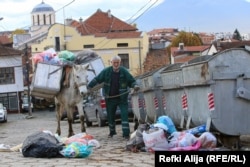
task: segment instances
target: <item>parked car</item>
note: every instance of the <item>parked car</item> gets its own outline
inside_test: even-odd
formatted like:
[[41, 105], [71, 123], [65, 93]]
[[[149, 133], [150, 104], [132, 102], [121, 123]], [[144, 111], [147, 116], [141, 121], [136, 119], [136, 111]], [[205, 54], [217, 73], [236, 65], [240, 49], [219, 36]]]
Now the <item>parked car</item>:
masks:
[[24, 96], [23, 96], [21, 104], [22, 104], [22, 113], [30, 112], [29, 111], [29, 100], [31, 101], [30, 104], [30, 105], [32, 112], [34, 112], [32, 100], [32, 98], [30, 95], [30, 99], [28, 99], [28, 96], [26, 95]]
[[0, 105], [0, 122], [7, 122], [7, 111], [6, 106], [5, 108], [1, 102]]
[[[85, 116], [85, 121], [87, 126], [92, 126], [93, 121], [94, 122], [97, 122], [99, 127], [105, 126], [107, 123], [107, 116], [106, 105], [104, 97], [102, 91], [102, 89], [98, 89], [100, 90], [95, 91], [89, 95], [88, 95], [87, 99], [84, 100], [84, 106], [83, 108]], [[134, 120], [134, 114], [132, 109], [131, 100], [131, 96], [129, 96], [128, 101], [129, 106], [128, 109], [128, 116], [130, 121], [133, 120]], [[120, 111], [119, 107], [118, 106], [116, 113], [116, 121], [121, 120]]]

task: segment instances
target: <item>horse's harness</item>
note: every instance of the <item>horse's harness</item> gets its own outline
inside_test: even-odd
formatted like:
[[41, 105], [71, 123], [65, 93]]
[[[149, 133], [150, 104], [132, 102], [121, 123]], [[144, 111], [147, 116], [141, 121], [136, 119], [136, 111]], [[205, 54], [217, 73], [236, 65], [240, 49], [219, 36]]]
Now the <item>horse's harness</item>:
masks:
[[80, 86], [87, 85], [87, 82], [82, 82], [78, 84], [75, 82], [74, 83], [74, 88], [76, 89], [80, 87]]
[[[76, 89], [80, 87], [81, 86], [89, 84], [86, 82], [82, 82], [78, 84], [79, 83], [74, 82], [74, 88]], [[57, 69], [53, 71], [48, 74], [48, 77], [52, 74], [56, 72], [66, 66], [64, 65], [62, 66], [61, 66]], [[96, 74], [94, 69], [87, 69], [87, 71], [91, 71], [95, 74]]]

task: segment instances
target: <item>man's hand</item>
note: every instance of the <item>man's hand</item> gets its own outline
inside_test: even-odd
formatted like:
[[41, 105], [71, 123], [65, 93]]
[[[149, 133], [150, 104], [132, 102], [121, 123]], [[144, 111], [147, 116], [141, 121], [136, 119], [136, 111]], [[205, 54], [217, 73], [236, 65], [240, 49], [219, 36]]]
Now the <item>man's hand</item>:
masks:
[[136, 92], [140, 90], [140, 87], [137, 85], [134, 86], [134, 91]]

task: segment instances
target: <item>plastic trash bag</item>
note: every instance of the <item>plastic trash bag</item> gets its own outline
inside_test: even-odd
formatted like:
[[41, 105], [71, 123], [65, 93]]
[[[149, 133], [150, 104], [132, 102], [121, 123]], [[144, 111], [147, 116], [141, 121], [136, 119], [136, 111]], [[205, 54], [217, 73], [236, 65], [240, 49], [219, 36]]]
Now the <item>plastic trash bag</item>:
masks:
[[75, 64], [81, 64], [89, 62], [94, 59], [98, 57], [98, 54], [92, 50], [88, 49], [84, 49], [86, 50], [83, 50], [77, 53], [75, 57]]
[[173, 134], [172, 133], [177, 131], [173, 122], [171, 118], [167, 116], [163, 115], [165, 116], [162, 116], [158, 117], [157, 122], [154, 124], [152, 125], [155, 127], [161, 128], [168, 132], [169, 134]]
[[191, 129], [186, 130], [187, 133], [190, 133], [194, 135], [199, 135], [203, 133], [204, 132], [206, 132], [206, 124], [205, 124], [198, 126]]
[[75, 59], [75, 54], [74, 53], [67, 50], [64, 50], [58, 53], [58, 57], [68, 61], [74, 61]]
[[[182, 131], [184, 132], [173, 132], [168, 138], [168, 140], [169, 150], [195, 150], [199, 149], [200, 145], [200, 143], [197, 143], [197, 139], [198, 140], [193, 134]], [[186, 149], [185, 148], [186, 146]]]
[[24, 141], [22, 147], [22, 153], [24, 157], [30, 157], [43, 158], [48, 157], [46, 158], [57, 157], [61, 157], [60, 153], [59, 151], [63, 149], [62, 143], [59, 143], [55, 136], [45, 132], [41, 131], [39, 131], [28, 136]]
[[70, 137], [64, 141], [64, 144], [68, 145], [69, 144], [73, 142], [77, 142], [87, 145], [89, 140], [91, 140], [95, 138], [91, 135], [86, 133], [79, 133], [77, 134], [76, 134]]
[[156, 151], [167, 150], [169, 147], [168, 142], [166, 136], [166, 134], [163, 129], [159, 128], [152, 128], [147, 131], [143, 131], [142, 136], [143, 134], [143, 139], [146, 149], [147, 150]]
[[217, 144], [217, 140], [215, 136], [210, 132], [205, 132], [201, 134], [202, 135], [198, 137], [198, 139], [201, 143], [201, 148], [206, 149], [212, 149], [216, 148]]
[[73, 142], [69, 144], [64, 147], [63, 150], [59, 151], [61, 152], [59, 153], [65, 157], [70, 158], [85, 158], [89, 156], [92, 152], [93, 150], [93, 146], [86, 145], [79, 142]]

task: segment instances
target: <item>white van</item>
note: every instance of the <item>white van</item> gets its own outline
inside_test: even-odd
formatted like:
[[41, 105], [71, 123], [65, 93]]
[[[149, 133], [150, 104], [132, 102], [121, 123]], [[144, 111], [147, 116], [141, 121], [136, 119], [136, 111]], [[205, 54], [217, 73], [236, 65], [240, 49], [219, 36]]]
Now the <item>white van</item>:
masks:
[[1, 102], [0, 105], [0, 122], [7, 122], [7, 111], [6, 106], [5, 108]]

